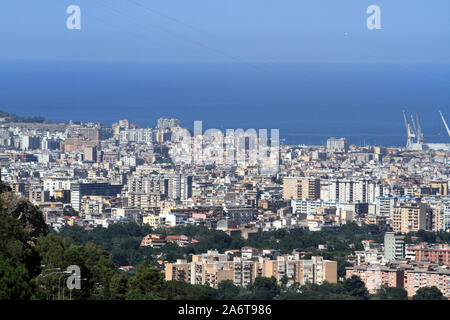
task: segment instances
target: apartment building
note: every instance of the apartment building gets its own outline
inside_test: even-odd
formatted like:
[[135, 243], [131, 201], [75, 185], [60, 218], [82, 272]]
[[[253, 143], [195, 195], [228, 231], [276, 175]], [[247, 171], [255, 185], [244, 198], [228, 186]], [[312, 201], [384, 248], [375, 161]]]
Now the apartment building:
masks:
[[376, 293], [382, 286], [395, 287], [403, 287], [407, 292], [409, 297], [414, 296], [417, 290], [422, 287], [426, 287], [436, 286], [442, 292], [445, 297], [450, 298], [450, 269], [446, 266], [440, 266], [437, 264], [426, 261], [414, 262], [416, 261], [397, 261], [383, 265], [361, 265], [346, 268], [346, 278], [350, 278], [353, 275], [357, 275], [365, 283], [366, 287], [371, 294]]
[[382, 286], [395, 287], [403, 287], [404, 271], [394, 267], [383, 265], [357, 265], [355, 266], [346, 268], [346, 278], [350, 278], [354, 275], [358, 276], [365, 284], [370, 294], [376, 293]]
[[448, 246], [442, 247], [409, 247], [407, 250], [412, 252], [415, 258], [415, 261], [419, 262], [423, 260], [427, 260], [431, 262], [435, 263], [439, 265], [444, 265], [450, 267], [450, 246], [446, 245]]
[[450, 298], [450, 270], [446, 266], [442, 267], [432, 263], [426, 262], [418, 262], [413, 265], [413, 267], [404, 271], [404, 287], [408, 293], [409, 298], [410, 297], [414, 296], [417, 290], [422, 287], [427, 286], [436, 286], [443, 294], [446, 298]]
[[126, 198], [128, 206], [133, 207], [138, 207], [142, 209], [143, 210], [148, 210], [154, 208], [159, 208], [162, 200], [162, 194], [158, 193], [128, 193]]
[[162, 225], [165, 225], [165, 217], [158, 215], [151, 214], [143, 216], [143, 224], [147, 224], [152, 227], [155, 228], [156, 228]]
[[377, 197], [381, 196], [382, 192], [382, 186], [375, 181], [364, 179], [334, 179], [329, 181], [329, 188], [328, 199], [332, 201], [347, 202], [362, 202], [360, 203], [375, 202]]
[[118, 185], [106, 183], [72, 183], [71, 186], [71, 202], [72, 206], [76, 211], [80, 211], [81, 203], [83, 196], [87, 195], [106, 196], [116, 196], [121, 193], [122, 185]]
[[308, 283], [314, 283], [321, 284], [324, 280], [335, 284], [337, 281], [337, 262], [326, 260], [319, 256], [314, 256], [309, 260], [294, 260], [292, 256], [286, 255], [277, 257], [277, 260], [265, 260], [263, 264], [263, 275], [266, 277], [270, 277], [274, 276], [279, 283], [285, 276], [288, 281], [288, 285], [298, 282], [301, 285]]
[[384, 258], [388, 261], [400, 260], [404, 258], [406, 253], [405, 240], [405, 236], [401, 235], [397, 235], [393, 232], [386, 232], [384, 239]]
[[114, 219], [123, 221], [124, 220], [131, 222], [135, 222], [138, 223], [142, 221], [142, 217], [140, 208], [128, 207], [123, 207], [121, 208], [112, 208], [111, 211], [111, 217]]
[[347, 152], [349, 149], [349, 144], [348, 139], [344, 138], [340, 138], [330, 137], [331, 138], [327, 139], [327, 151], [331, 151], [333, 152], [337, 151], [342, 152]]
[[299, 200], [304, 199], [315, 200], [320, 199], [320, 190], [321, 186], [320, 183], [320, 179], [316, 178], [305, 178], [293, 177], [283, 178], [283, 199], [288, 200]]
[[392, 228], [394, 232], [407, 233], [412, 232], [410, 231], [416, 232], [419, 230], [427, 230], [427, 211], [428, 205], [424, 203], [418, 202], [405, 202], [400, 204], [396, 207], [394, 211], [394, 215], [392, 221]]
[[324, 280], [332, 283], [337, 283], [337, 262], [333, 261], [325, 260], [321, 257], [314, 257], [310, 260], [299, 260], [290, 255], [280, 256], [275, 260], [260, 258], [257, 261], [247, 260], [241, 257], [236, 257], [231, 261], [227, 261], [228, 256], [219, 254], [210, 250], [208, 253], [201, 255], [193, 255], [191, 264], [184, 260], [171, 264], [166, 264], [165, 272], [166, 280], [184, 279], [178, 281], [184, 281], [194, 284], [207, 284], [215, 288], [222, 280], [231, 280], [236, 286], [246, 287], [254, 282], [255, 278], [260, 276], [265, 277], [275, 277], [279, 284], [285, 277], [288, 281], [288, 285], [298, 282], [302, 285], [306, 283], [322, 283]]

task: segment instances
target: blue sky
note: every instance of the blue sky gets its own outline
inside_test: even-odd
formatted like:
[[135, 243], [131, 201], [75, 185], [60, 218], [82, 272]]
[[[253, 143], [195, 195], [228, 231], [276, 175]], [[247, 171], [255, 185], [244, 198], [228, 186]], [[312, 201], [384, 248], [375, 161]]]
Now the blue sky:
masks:
[[[217, 61], [255, 63], [282, 63], [286, 62], [307, 63], [334, 63], [338, 62], [379, 63], [450, 63], [450, 1], [446, 0], [342, 0], [99, 0], [2, 0], [0, 6], [0, 60], [20, 59], [41, 60], [107, 60], [209, 62]], [[66, 8], [72, 4], [80, 5], [82, 12], [82, 30], [66, 30]], [[381, 7], [382, 30], [367, 30], [366, 25], [366, 8], [373, 3]]]

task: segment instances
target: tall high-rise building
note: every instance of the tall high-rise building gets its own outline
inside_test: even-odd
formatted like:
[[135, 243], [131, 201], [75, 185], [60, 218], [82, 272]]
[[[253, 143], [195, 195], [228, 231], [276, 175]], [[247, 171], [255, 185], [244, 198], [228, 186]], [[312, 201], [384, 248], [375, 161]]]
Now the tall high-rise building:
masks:
[[97, 160], [97, 148], [94, 146], [89, 146], [84, 149], [84, 161], [89, 162], [96, 162]]
[[38, 136], [22, 136], [20, 141], [20, 145], [22, 150], [35, 150], [40, 148], [40, 137]]
[[333, 201], [346, 202], [375, 202], [377, 197], [382, 196], [382, 186], [376, 182], [364, 179], [353, 180], [345, 179], [341, 180], [339, 179], [335, 179], [330, 181], [329, 188], [329, 200]]
[[167, 197], [172, 200], [186, 200], [192, 198], [192, 176], [183, 174], [168, 174], [164, 176], [164, 192]]
[[288, 200], [299, 200], [304, 199], [315, 200], [320, 199], [320, 179], [316, 178], [290, 177], [283, 179], [283, 199]]
[[151, 175], [137, 176], [133, 176], [128, 182], [128, 191], [131, 195], [132, 193], [155, 194], [164, 194], [168, 199], [175, 200], [175, 199], [182, 200], [186, 200], [192, 198], [192, 186], [193, 178], [191, 175], [183, 174], [167, 174], [163, 175], [157, 174], [149, 174]]
[[394, 232], [387, 232], [385, 233], [384, 242], [384, 256], [386, 260], [390, 261], [402, 259], [405, 257], [406, 246], [405, 245], [405, 236], [401, 235], [397, 235], [396, 236]]
[[393, 217], [395, 208], [397, 202], [397, 198], [395, 197], [377, 197], [376, 202], [376, 215], [378, 216], [389, 217]]
[[299, 200], [298, 193], [299, 195], [299, 178], [290, 177], [288, 178], [284, 178], [283, 181], [283, 199], [288, 200]]
[[116, 196], [121, 193], [122, 189], [122, 185], [115, 185], [107, 183], [75, 183], [71, 185], [71, 203], [74, 210], [79, 211], [81, 206], [81, 201], [84, 195], [108, 196]]

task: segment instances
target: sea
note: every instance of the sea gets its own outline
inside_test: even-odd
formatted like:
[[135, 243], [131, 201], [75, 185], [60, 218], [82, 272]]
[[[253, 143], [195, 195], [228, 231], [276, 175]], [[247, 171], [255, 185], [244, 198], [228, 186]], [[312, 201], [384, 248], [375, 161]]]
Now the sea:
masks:
[[438, 112], [442, 111], [450, 125], [450, 65], [424, 64], [325, 64], [219, 62], [215, 63], [100, 61], [0, 61], [0, 109], [20, 116], [42, 116], [54, 122], [68, 121], [99, 122], [109, 125], [121, 119], [127, 119], [141, 127], [154, 127], [159, 117], [179, 118], [182, 126], [192, 129], [195, 120], [203, 121], [203, 128], [232, 129], [278, 129], [283, 143], [290, 144], [324, 145], [329, 137], [347, 137], [352, 145], [404, 146], [406, 142], [406, 133], [402, 111], [406, 109], [410, 123], [413, 115], [415, 123], [417, 113], [427, 142], [450, 143], [450, 139]]

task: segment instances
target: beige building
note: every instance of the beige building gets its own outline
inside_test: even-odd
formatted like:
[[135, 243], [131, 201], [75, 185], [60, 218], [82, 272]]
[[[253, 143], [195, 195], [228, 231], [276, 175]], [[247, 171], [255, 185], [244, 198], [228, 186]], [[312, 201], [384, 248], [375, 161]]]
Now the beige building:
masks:
[[290, 177], [283, 179], [283, 199], [288, 200], [300, 200], [304, 199], [315, 200], [320, 199], [320, 179], [316, 178]]
[[427, 227], [426, 224], [427, 205], [424, 203], [402, 203], [394, 209], [394, 215], [392, 221], [392, 227], [394, 232], [409, 233], [407, 232], [422, 230], [426, 230]]
[[434, 189], [438, 189], [438, 194], [442, 196], [445, 196], [449, 195], [448, 190], [448, 181], [444, 180], [445, 181], [431, 181], [430, 186], [430, 187]]
[[331, 283], [337, 283], [337, 262], [335, 261], [324, 260], [323, 257], [318, 256], [314, 256], [309, 260], [293, 260], [291, 256], [281, 256], [276, 260], [265, 260], [263, 264], [263, 276], [268, 277], [274, 276], [279, 283], [285, 276], [288, 281], [288, 285], [298, 282], [301, 286], [307, 283], [314, 283], [321, 284], [323, 281], [327, 281]]
[[150, 215], [143, 216], [143, 224], [146, 224], [154, 228], [156, 228], [160, 226], [165, 224], [165, 217], [157, 215], [150, 214]]
[[184, 281], [193, 284], [206, 284], [216, 288], [222, 280], [231, 280], [237, 286], [246, 287], [255, 281], [255, 277], [274, 277], [279, 284], [283, 279], [287, 279], [288, 286], [297, 282], [301, 285], [308, 283], [315, 283], [319, 284], [325, 281], [333, 283], [337, 283], [337, 262], [333, 261], [325, 260], [321, 257], [314, 257], [310, 260], [299, 260], [290, 255], [281, 256], [274, 260], [259, 258], [258, 261], [246, 260], [236, 256], [232, 261], [227, 261], [228, 256], [224, 254], [218, 254], [217, 251], [209, 251], [205, 254], [192, 256], [192, 262], [190, 263], [185, 260], [178, 260], [177, 263], [166, 264], [165, 271], [165, 277], [167, 281], [172, 280]]
[[129, 193], [127, 196], [127, 202], [128, 206], [133, 207], [138, 207], [143, 210], [146, 210], [154, 208], [159, 208], [160, 206], [162, 195], [159, 193]]

